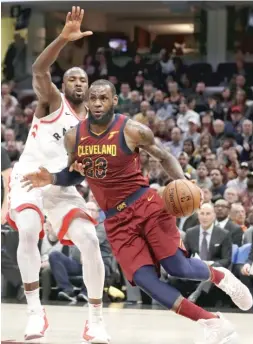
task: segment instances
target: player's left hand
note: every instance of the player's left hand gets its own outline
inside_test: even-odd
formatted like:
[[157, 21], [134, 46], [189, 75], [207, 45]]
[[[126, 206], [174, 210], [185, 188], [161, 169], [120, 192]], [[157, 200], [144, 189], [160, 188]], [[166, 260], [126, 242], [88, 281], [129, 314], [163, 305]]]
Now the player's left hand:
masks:
[[80, 173], [81, 175], [85, 176], [84, 167], [83, 169], [83, 164], [78, 162], [79, 161], [74, 161], [76, 162], [72, 163], [69, 169], [70, 172], [76, 171]]
[[22, 183], [22, 187], [28, 187], [28, 191], [29, 191], [34, 188], [41, 187], [48, 185], [53, 183], [53, 174], [52, 174], [45, 168], [40, 166], [39, 171], [31, 173], [24, 175], [21, 181]]

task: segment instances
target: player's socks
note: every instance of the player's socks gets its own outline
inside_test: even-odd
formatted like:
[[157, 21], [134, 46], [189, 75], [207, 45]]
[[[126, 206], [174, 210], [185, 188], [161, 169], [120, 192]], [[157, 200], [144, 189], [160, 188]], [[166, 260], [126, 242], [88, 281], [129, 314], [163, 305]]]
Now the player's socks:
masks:
[[102, 319], [103, 315], [102, 311], [103, 309], [103, 304], [93, 304], [89, 303], [89, 321], [91, 322], [95, 322], [99, 319]]
[[27, 300], [28, 307], [29, 309], [38, 310], [42, 310], [42, 307], [39, 295], [39, 288], [32, 291], [25, 291], [25, 295]]
[[198, 306], [194, 304], [188, 300], [184, 298], [183, 298], [182, 302], [179, 305], [175, 312], [180, 315], [188, 318], [194, 321], [197, 321], [201, 319], [206, 319], [204, 320], [216, 318], [218, 317], [214, 314], [209, 312]]
[[225, 276], [224, 272], [218, 270], [212, 267], [209, 267], [211, 275], [210, 278], [211, 282], [212, 282], [217, 285], [218, 285]]

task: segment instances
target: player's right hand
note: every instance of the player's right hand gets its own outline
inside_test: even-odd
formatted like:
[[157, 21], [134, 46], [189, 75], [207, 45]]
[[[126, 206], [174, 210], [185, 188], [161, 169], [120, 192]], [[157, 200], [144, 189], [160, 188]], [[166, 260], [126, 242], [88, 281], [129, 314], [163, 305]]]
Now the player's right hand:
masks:
[[81, 10], [79, 6], [77, 7], [73, 6], [71, 12], [68, 12], [66, 19], [65, 25], [60, 35], [60, 36], [68, 41], [75, 41], [80, 39], [84, 37], [92, 35], [94, 33], [91, 31], [87, 31], [83, 32], [82, 33], [80, 29], [84, 14], [84, 10], [83, 9]]
[[75, 171], [79, 172], [81, 175], [85, 176], [84, 167], [83, 169], [83, 164], [76, 161], [73, 163], [72, 164], [69, 169], [70, 172]]
[[47, 169], [43, 167], [39, 167], [39, 171], [31, 173], [24, 175], [21, 181], [22, 183], [22, 187], [28, 187], [28, 191], [29, 191], [34, 188], [41, 187], [48, 185], [53, 183], [53, 176]]

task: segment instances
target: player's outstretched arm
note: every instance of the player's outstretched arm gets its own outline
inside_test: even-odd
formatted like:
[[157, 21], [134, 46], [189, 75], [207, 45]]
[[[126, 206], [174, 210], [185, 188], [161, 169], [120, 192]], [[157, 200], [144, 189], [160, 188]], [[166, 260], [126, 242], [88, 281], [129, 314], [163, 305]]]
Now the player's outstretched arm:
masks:
[[61, 33], [39, 56], [36, 60], [33, 65], [33, 87], [36, 94], [40, 102], [44, 104], [48, 104], [50, 107], [50, 112], [53, 112], [59, 108], [61, 104], [61, 98], [60, 93], [56, 86], [52, 83], [51, 78], [50, 71], [50, 67], [56, 60], [60, 52], [66, 44], [70, 41], [74, 41], [86, 36], [92, 35], [92, 31], [81, 32], [80, 29], [84, 14], [84, 11], [77, 7], [73, 6], [72, 11], [67, 14], [65, 25]]
[[126, 125], [124, 132], [126, 141], [131, 149], [133, 150], [137, 147], [144, 149], [148, 153], [159, 160], [164, 169], [169, 176], [173, 179], [185, 179], [184, 173], [177, 159], [173, 155], [168, 152], [160, 145], [155, 142], [154, 135], [152, 131], [148, 127], [137, 122], [132, 120], [129, 120]]

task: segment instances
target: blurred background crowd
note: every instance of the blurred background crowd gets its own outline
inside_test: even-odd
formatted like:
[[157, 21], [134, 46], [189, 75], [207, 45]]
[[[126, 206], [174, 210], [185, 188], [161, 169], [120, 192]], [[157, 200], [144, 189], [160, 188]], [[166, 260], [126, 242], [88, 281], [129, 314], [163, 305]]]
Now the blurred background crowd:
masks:
[[[120, 100], [115, 111], [150, 127], [161, 144], [178, 159], [185, 173], [204, 190], [205, 204], [199, 212], [191, 216], [177, 219], [177, 225], [189, 254], [207, 261], [209, 265], [222, 266], [230, 269], [253, 291], [253, 272], [249, 273], [253, 260], [252, 244], [253, 234], [253, 63], [252, 52], [253, 24], [253, 13], [250, 7], [220, 6], [214, 4], [212, 8], [195, 7], [189, 2], [183, 2], [186, 7], [181, 7], [182, 17], [186, 17], [185, 11], [190, 8], [195, 32], [173, 32], [172, 27], [165, 32], [136, 25], [132, 37], [128, 37], [126, 32], [100, 32], [88, 24], [95, 24], [89, 17], [89, 9], [83, 27], [95, 31], [95, 39], [88, 43], [84, 40], [69, 44], [51, 69], [53, 82], [60, 88], [64, 71], [74, 65], [84, 68], [91, 82], [99, 78], [106, 78], [115, 85]], [[22, 154], [37, 102], [31, 87], [31, 64], [41, 51], [58, 33], [47, 26], [42, 30], [41, 15], [45, 9], [32, 8], [23, 6], [5, 6], [2, 21], [8, 29], [9, 41], [2, 56], [1, 112], [2, 190], [2, 296], [23, 299], [23, 290], [16, 260], [18, 237], [6, 223], [8, 178], [12, 167]], [[81, 278], [82, 264], [77, 249], [62, 246], [54, 235], [49, 222], [45, 219], [46, 237], [39, 243], [42, 265], [41, 269], [42, 297], [44, 301], [57, 298], [72, 302], [87, 301], [87, 294]], [[76, 188], [88, 203], [88, 208], [100, 223], [96, 228], [106, 269], [105, 302], [117, 301], [153, 303], [151, 299], [137, 288], [129, 285], [112, 255], [103, 226], [104, 214], [99, 208], [86, 182]], [[176, 280], [162, 272], [162, 279], [177, 286], [185, 296], [200, 304], [211, 306], [231, 306], [229, 300], [210, 284]], [[161, 195], [164, 188], [170, 181], [158, 161], [141, 150], [140, 155], [142, 171], [152, 187]], [[199, 228], [212, 228], [206, 252], [202, 250], [202, 240]], [[148, 4], [149, 11], [144, 17], [149, 19], [154, 8], [164, 10], [159, 1]], [[55, 17], [59, 22], [58, 31], [62, 27], [64, 14], [60, 12], [55, 1]], [[169, 15], [172, 19], [178, 8], [171, 5]], [[101, 7], [95, 12], [98, 16], [97, 27], [105, 23], [98, 14]], [[117, 15], [108, 7], [107, 20]], [[211, 23], [213, 18], [217, 19], [218, 35]], [[52, 13], [43, 19], [45, 24], [52, 20]], [[136, 12], [144, 7], [135, 2]], [[31, 43], [37, 38], [35, 49], [31, 50]], [[161, 26], [165, 27], [164, 18], [160, 18]], [[233, 31], [230, 23], [237, 22]], [[94, 19], [94, 12], [90, 16]]]

